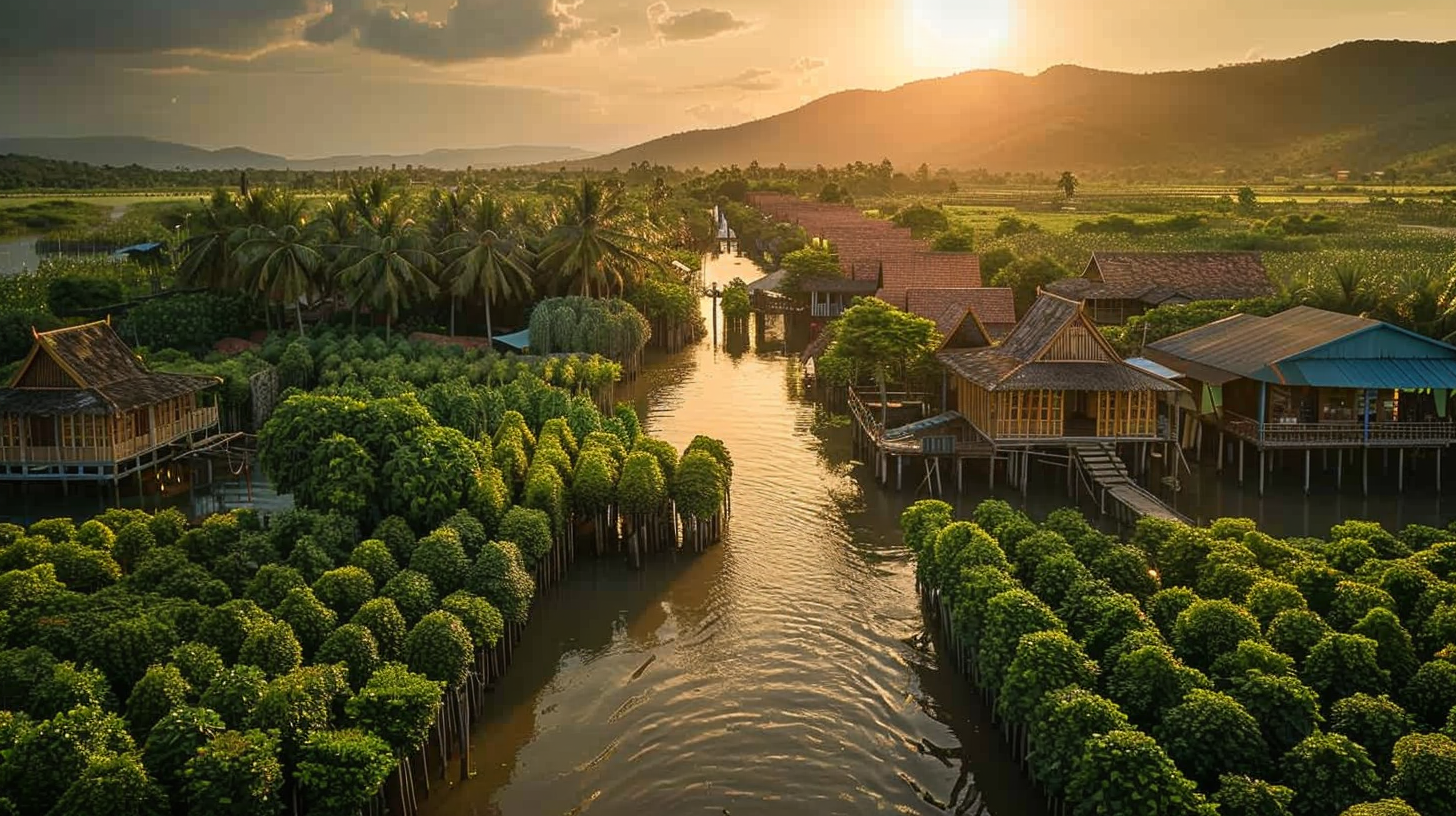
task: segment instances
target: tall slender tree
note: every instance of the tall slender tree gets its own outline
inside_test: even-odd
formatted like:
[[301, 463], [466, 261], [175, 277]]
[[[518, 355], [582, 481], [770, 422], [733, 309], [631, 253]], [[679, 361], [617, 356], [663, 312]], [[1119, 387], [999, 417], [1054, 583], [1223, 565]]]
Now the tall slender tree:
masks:
[[545, 246], [540, 258], [540, 266], [566, 284], [568, 289], [575, 288], [588, 298], [596, 291], [609, 297], [614, 285], [619, 292], [623, 289], [627, 279], [652, 261], [635, 248], [639, 238], [630, 232], [630, 214], [617, 187], [585, 178], [579, 189], [573, 189], [557, 211], [554, 225], [546, 237]]
[[452, 298], [451, 333], [454, 333], [454, 299], [482, 295], [485, 301], [487, 338], [493, 336], [492, 307], [497, 299], [529, 295], [533, 290], [531, 279], [533, 254], [524, 243], [516, 238], [505, 206], [498, 200], [483, 193], [477, 193], [470, 199], [463, 228], [445, 239], [443, 244], [446, 263], [442, 278]]
[[305, 303], [317, 290], [326, 261], [324, 255], [313, 242], [306, 231], [291, 223], [276, 229], [255, 225], [247, 230], [246, 237], [237, 247], [234, 253], [235, 264], [251, 289], [283, 304], [294, 303], [300, 337], [304, 334], [302, 314]]
[[391, 335], [393, 322], [398, 316], [400, 307], [412, 305], [419, 297], [432, 297], [440, 290], [432, 277], [439, 264], [429, 246], [428, 238], [408, 216], [404, 206], [398, 199], [391, 199], [384, 204], [372, 220], [339, 252], [338, 277], [353, 310], [362, 304], [386, 314], [386, 336]]

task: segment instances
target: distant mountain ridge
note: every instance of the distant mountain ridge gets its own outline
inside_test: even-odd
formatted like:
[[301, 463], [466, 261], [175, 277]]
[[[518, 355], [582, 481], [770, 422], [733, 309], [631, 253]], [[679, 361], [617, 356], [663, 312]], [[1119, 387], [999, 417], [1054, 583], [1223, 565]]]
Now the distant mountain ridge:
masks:
[[1059, 65], [1034, 76], [998, 71], [977, 71], [917, 82], [887, 91], [847, 91], [826, 96], [789, 112], [733, 127], [680, 133], [580, 162], [579, 166], [609, 168], [644, 161], [683, 168], [760, 164], [807, 167], [889, 159], [899, 167], [930, 166], [1001, 171], [1103, 170], [1287, 166], [1290, 170], [1381, 169], [1407, 162], [1443, 162], [1456, 171], [1456, 44], [1360, 40], [1299, 57], [1192, 71], [1133, 74]]
[[350, 170], [362, 167], [414, 165], [449, 170], [471, 167], [483, 169], [576, 161], [591, 157], [593, 153], [573, 147], [524, 145], [466, 149], [438, 149], [420, 154], [398, 155], [345, 155], [306, 159], [293, 159], [237, 147], [209, 150], [182, 144], [139, 137], [0, 138], [0, 154], [15, 154], [104, 166], [123, 166], [136, 165], [157, 169], [227, 170], [240, 169], [317, 171]]

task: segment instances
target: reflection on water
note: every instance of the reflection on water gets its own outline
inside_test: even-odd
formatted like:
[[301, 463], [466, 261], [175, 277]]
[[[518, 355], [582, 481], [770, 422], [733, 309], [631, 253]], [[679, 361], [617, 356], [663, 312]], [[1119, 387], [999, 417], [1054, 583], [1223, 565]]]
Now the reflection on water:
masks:
[[7, 275], [16, 274], [26, 269], [33, 270], [38, 267], [39, 256], [35, 251], [35, 243], [40, 236], [27, 236], [0, 238], [0, 275]]
[[165, 464], [161, 472], [147, 471], [139, 482], [135, 476], [128, 476], [115, 486], [110, 482], [86, 482], [69, 484], [64, 490], [57, 484], [0, 483], [0, 522], [27, 524], [43, 518], [67, 516], [81, 521], [115, 506], [143, 509], [152, 512], [175, 507], [193, 519], [241, 508], [253, 508], [266, 513], [280, 512], [293, 507], [291, 496], [278, 494], [256, 468], [243, 470], [240, 463], [217, 457], [210, 468], [205, 459]]

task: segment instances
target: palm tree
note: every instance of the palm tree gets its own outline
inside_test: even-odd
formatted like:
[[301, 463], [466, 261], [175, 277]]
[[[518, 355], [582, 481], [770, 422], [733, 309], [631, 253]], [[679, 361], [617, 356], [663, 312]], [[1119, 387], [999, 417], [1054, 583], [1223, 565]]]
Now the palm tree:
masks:
[[528, 295], [533, 291], [530, 265], [533, 255], [525, 245], [513, 237], [505, 208], [498, 200], [479, 192], [469, 202], [468, 217], [462, 229], [446, 239], [443, 244], [448, 263], [442, 275], [452, 297], [450, 334], [454, 334], [454, 304], [456, 298], [465, 298], [479, 293], [484, 296], [486, 308], [486, 336], [493, 337], [491, 308], [496, 299]]
[[188, 219], [189, 235], [181, 244], [182, 258], [177, 271], [179, 283], [184, 286], [201, 286], [211, 288], [224, 288], [232, 282], [232, 251], [236, 244], [234, 237], [243, 226], [243, 217], [236, 200], [229, 192], [219, 189], [203, 205], [202, 210], [195, 219]]
[[390, 335], [400, 307], [411, 305], [420, 295], [433, 296], [439, 288], [431, 277], [439, 263], [429, 250], [427, 239], [407, 215], [402, 204], [392, 198], [382, 206], [371, 224], [362, 229], [351, 242], [340, 249], [338, 279], [348, 293], [351, 308], [356, 310], [361, 303], [386, 314], [386, 337]]
[[366, 224], [374, 223], [379, 213], [394, 196], [383, 176], [376, 176], [365, 184], [352, 186], [348, 195], [348, 203], [362, 222]]
[[1456, 326], [1456, 280], [1452, 280], [1451, 273], [1441, 274], [1426, 268], [1413, 268], [1402, 273], [1395, 283], [1394, 314], [1395, 322], [1421, 333], [1438, 338], [1445, 338]]
[[305, 299], [317, 289], [319, 274], [325, 263], [324, 255], [314, 246], [306, 232], [292, 223], [277, 229], [256, 225], [247, 229], [247, 237], [236, 247], [234, 258], [237, 267], [251, 284], [252, 289], [285, 304], [294, 302], [300, 337], [304, 334], [302, 311]]
[[590, 180], [584, 180], [579, 190], [574, 189], [557, 213], [555, 226], [548, 233], [540, 261], [542, 267], [590, 297], [595, 283], [605, 295], [610, 295], [614, 283], [620, 289], [625, 285], [625, 278], [651, 261], [632, 246], [639, 240], [626, 230], [630, 212], [623, 202], [617, 188]]
[[1071, 171], [1064, 171], [1061, 175], [1057, 183], [1057, 187], [1064, 193], [1065, 197], [1069, 200], [1073, 198], [1080, 183], [1076, 176]]

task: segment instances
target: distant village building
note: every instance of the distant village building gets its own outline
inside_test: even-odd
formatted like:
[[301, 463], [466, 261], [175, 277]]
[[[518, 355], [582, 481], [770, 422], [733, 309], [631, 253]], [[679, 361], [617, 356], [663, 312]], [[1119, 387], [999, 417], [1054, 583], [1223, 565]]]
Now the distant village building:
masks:
[[8, 387], [0, 388], [0, 480], [115, 480], [169, 460], [178, 446], [203, 437], [219, 426], [218, 409], [208, 391], [220, 383], [219, 378], [150, 372], [114, 331], [107, 320], [36, 334], [33, 347]]
[[1009, 287], [975, 287], [971, 288], [916, 288], [905, 290], [905, 310], [936, 322], [942, 336], [948, 337], [953, 326], [958, 325], [968, 310], [973, 313], [991, 341], [999, 341], [1005, 338], [1016, 324], [1014, 293]]
[[[1193, 392], [1204, 422], [1218, 432], [1219, 469], [1224, 465], [1224, 438], [1236, 442], [1241, 482], [1246, 444], [1258, 450], [1261, 492], [1267, 451], [1305, 452], [1305, 488], [1309, 488], [1310, 451], [1334, 452], [1341, 476], [1346, 452], [1365, 454], [1372, 448], [1404, 451], [1408, 449], [1442, 450], [1456, 442], [1456, 425], [1452, 421], [1451, 391], [1456, 388], [1456, 347], [1375, 320], [1302, 306], [1268, 317], [1239, 314], [1148, 344], [1144, 356], [1181, 374]], [[1439, 490], [1440, 456], [1436, 457]]]
[[1156, 306], [1220, 299], [1245, 299], [1273, 295], [1275, 291], [1258, 252], [1094, 252], [1082, 276], [1053, 282], [1045, 288], [1049, 293], [1084, 302], [1091, 317], [1098, 325], [1117, 325]]

